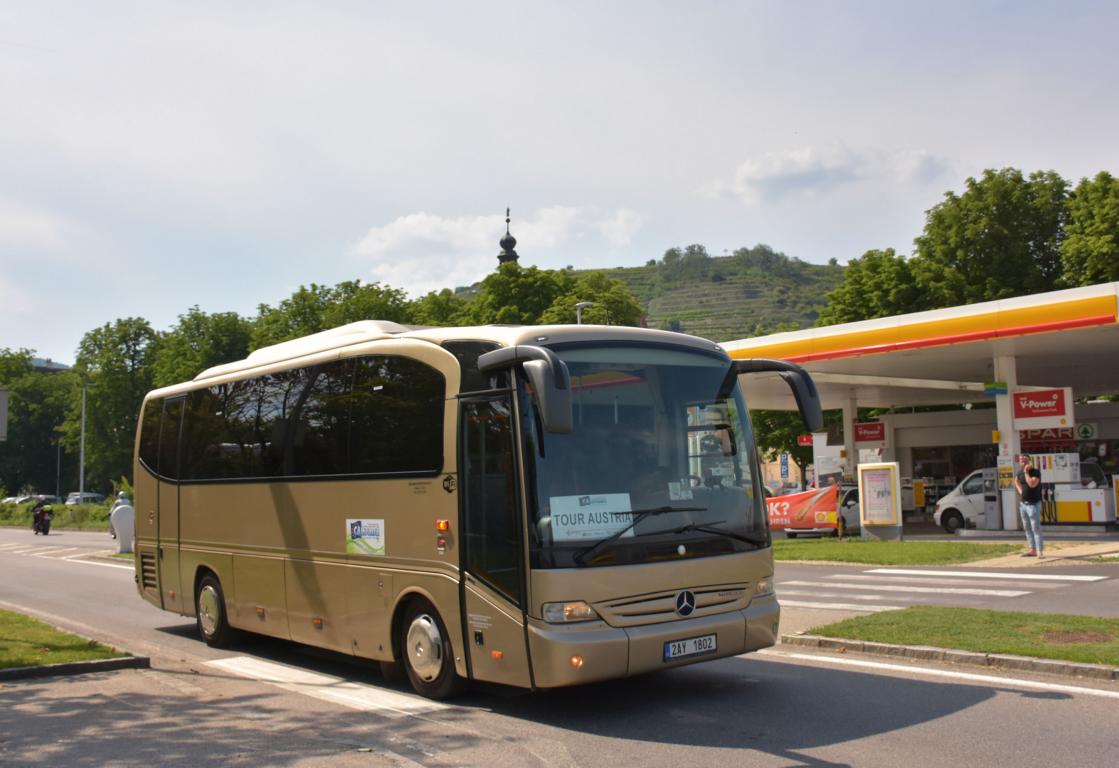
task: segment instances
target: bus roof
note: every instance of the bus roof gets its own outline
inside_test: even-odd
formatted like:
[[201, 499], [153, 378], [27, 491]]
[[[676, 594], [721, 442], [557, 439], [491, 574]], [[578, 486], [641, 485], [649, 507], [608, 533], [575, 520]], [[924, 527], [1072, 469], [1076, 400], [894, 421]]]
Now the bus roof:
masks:
[[[722, 351], [722, 347], [711, 341], [693, 336], [667, 331], [620, 326], [588, 325], [493, 325], [462, 327], [429, 327], [405, 326], [391, 321], [365, 320], [258, 349], [242, 360], [212, 367], [201, 372], [192, 381], [199, 384], [226, 377], [238, 378], [238, 375], [334, 350], [341, 352], [347, 347], [384, 339], [412, 340], [437, 345], [453, 340], [492, 342], [500, 346], [585, 341], [613, 341], [656, 342], [710, 351]], [[188, 389], [188, 381], [158, 391]]]

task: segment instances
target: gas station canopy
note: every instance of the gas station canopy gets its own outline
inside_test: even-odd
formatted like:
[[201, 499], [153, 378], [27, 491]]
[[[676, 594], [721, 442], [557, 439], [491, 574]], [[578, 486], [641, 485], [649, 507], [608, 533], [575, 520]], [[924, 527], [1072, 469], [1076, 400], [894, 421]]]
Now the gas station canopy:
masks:
[[[772, 358], [798, 363], [812, 374], [825, 409], [841, 408], [853, 402], [859, 407], [882, 408], [992, 401], [986, 385], [997, 382], [996, 363], [999, 358], [1014, 360], [1018, 389], [1071, 387], [1077, 399], [1119, 393], [1119, 282], [1100, 285], [734, 341], [721, 345], [733, 359]], [[796, 410], [788, 387], [776, 376], [751, 375], [744, 384], [748, 404], [751, 409]]]

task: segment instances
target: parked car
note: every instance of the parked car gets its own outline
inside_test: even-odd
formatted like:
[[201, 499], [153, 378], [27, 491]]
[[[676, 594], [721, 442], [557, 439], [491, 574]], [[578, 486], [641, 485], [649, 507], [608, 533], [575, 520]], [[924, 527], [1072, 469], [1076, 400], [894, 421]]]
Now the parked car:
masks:
[[786, 537], [792, 539], [801, 536], [831, 536], [846, 535], [853, 532], [857, 533], [860, 529], [860, 524], [858, 486], [854, 484], [841, 484], [837, 512], [837, 528], [824, 527], [800, 528], [785, 528]]
[[50, 504], [52, 505], [61, 503], [61, 499], [57, 495], [43, 494], [37, 494], [32, 498], [36, 501], [41, 501], [46, 504]]
[[105, 498], [103, 494], [92, 492], [86, 492], [82, 493], [76, 492], [72, 492], [66, 497], [65, 505], [91, 504], [101, 503]]

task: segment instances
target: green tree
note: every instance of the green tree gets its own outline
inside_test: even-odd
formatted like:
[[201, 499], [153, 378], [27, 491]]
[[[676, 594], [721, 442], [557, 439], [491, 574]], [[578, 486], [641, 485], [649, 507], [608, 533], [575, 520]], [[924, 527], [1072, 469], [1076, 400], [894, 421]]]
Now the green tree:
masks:
[[446, 288], [438, 292], [433, 291], [412, 302], [411, 311], [413, 322], [421, 325], [440, 326], [459, 326], [473, 323], [470, 300], [459, 295], [450, 289]]
[[194, 305], [184, 314], [179, 316], [178, 323], [164, 335], [154, 354], [153, 365], [153, 382], [155, 387], [161, 387], [192, 379], [200, 372], [214, 366], [242, 359], [248, 354], [252, 330], [252, 323], [234, 312], [207, 314]]
[[[31, 353], [27, 349], [16, 352], [0, 349], [0, 385], [9, 388], [9, 410], [8, 439], [0, 444], [0, 483], [13, 491], [33, 489], [39, 492], [55, 492], [57, 483], [68, 484], [76, 477], [76, 464], [69, 455], [60, 455], [58, 447], [60, 436], [59, 431], [80, 384], [77, 375], [70, 372], [38, 373], [30, 365]], [[60, 469], [63, 477], [57, 476]]]
[[[143, 318], [124, 318], [86, 333], [80, 342], [74, 370], [86, 385], [86, 487], [107, 489], [114, 478], [131, 475], [133, 445], [139, 408], [146, 393], [153, 388], [153, 360], [160, 337]], [[77, 452], [81, 430], [81, 411], [80, 394], [71, 401], [69, 413], [63, 428], [64, 444], [71, 452]]]
[[862, 257], [850, 261], [843, 274], [842, 283], [827, 294], [828, 303], [821, 311], [816, 321], [816, 326], [822, 326], [890, 316], [927, 309], [927, 296], [916, 284], [909, 262], [892, 249], [867, 251]]
[[515, 262], [508, 262], [501, 265], [482, 281], [479, 293], [471, 304], [472, 321], [479, 324], [499, 323], [510, 324], [537, 324], [544, 313], [559, 298], [572, 290], [575, 280], [571, 273], [566, 271], [544, 270], [532, 266], [524, 268]]
[[1060, 250], [1067, 210], [1068, 183], [1054, 172], [1034, 172], [1027, 180], [1018, 169], [1006, 168], [998, 171], [987, 169], [979, 180], [968, 177], [964, 194], [946, 193], [943, 201], [927, 212], [923, 234], [915, 240], [917, 254], [910, 265], [919, 284], [936, 308], [1032, 294], [1050, 289], [1061, 273]]
[[31, 361], [33, 354], [31, 350], [23, 349], [16, 351], [6, 348], [0, 348], [0, 386], [4, 386], [33, 371]]
[[405, 294], [400, 290], [376, 283], [362, 284], [360, 280], [341, 282], [333, 287], [312, 284], [308, 287], [302, 286], [290, 297], [281, 301], [277, 308], [261, 303], [258, 317], [253, 327], [251, 347], [256, 349], [361, 320], [386, 320], [402, 323], [411, 322], [411, 307]]
[[1071, 286], [1091, 285], [1119, 280], [1119, 180], [1102, 170], [1092, 179], [1083, 178], [1073, 192], [1068, 202], [1069, 219], [1066, 228], [1066, 238], [1061, 246], [1061, 257], [1064, 269], [1063, 282]]
[[611, 278], [604, 272], [592, 272], [578, 277], [569, 291], [556, 299], [538, 320], [542, 324], [564, 324], [576, 322], [577, 314], [576, 304], [591, 301], [593, 306], [585, 307], [582, 318], [585, 323], [639, 326], [644, 315], [643, 308], [621, 281]]

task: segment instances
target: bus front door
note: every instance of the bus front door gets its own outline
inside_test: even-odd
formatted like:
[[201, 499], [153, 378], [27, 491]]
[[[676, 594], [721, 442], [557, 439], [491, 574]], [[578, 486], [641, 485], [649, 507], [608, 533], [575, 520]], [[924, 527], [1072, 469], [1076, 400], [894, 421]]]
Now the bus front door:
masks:
[[475, 679], [523, 687], [533, 687], [526, 640], [524, 561], [516, 479], [512, 410], [508, 398], [462, 400], [460, 405], [462, 448], [460, 470], [463, 564], [462, 587], [464, 608], [463, 631], [470, 674]]

